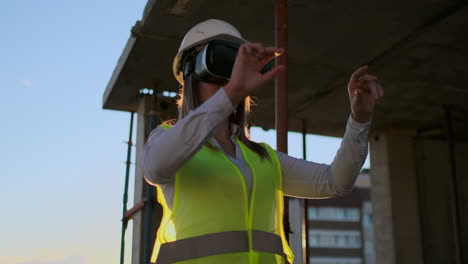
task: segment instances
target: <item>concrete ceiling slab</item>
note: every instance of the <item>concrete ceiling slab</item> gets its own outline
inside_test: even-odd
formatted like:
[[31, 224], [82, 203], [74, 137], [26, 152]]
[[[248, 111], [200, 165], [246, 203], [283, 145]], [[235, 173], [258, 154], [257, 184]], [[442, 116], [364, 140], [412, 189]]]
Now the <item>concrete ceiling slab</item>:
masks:
[[[453, 105], [454, 130], [458, 138], [468, 138], [468, 9], [464, 2], [433, 0], [405, 1], [401, 0], [385, 1], [289, 0], [288, 4], [289, 26], [289, 60], [288, 64], [289, 84], [289, 125], [291, 131], [301, 131], [302, 119], [308, 120], [308, 133], [341, 136], [350, 111], [346, 85], [353, 70], [362, 65], [369, 64], [371, 73], [378, 75], [385, 91], [384, 99], [377, 105], [373, 121], [373, 129], [407, 129], [420, 130], [444, 127], [443, 104]], [[228, 21], [238, 28], [246, 39], [268, 45], [274, 45], [274, 2], [262, 0], [217, 1], [213, 0], [191, 1], [187, 0], [148, 1], [141, 22], [137, 23], [104, 94], [103, 108], [135, 112], [138, 99], [138, 91], [143, 88], [150, 88], [159, 91], [178, 91], [179, 87], [172, 74], [172, 62], [184, 33], [195, 24], [209, 18], [218, 18]], [[255, 93], [258, 105], [254, 110], [253, 123], [266, 129], [274, 128], [274, 88], [272, 82]]]

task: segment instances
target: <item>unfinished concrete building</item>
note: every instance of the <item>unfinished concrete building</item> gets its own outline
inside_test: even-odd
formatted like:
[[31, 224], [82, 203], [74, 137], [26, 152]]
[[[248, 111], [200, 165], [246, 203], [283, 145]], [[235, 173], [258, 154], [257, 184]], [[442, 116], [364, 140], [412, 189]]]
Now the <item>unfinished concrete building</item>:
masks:
[[[385, 90], [384, 99], [377, 105], [373, 118], [370, 138], [371, 178], [370, 194], [374, 219], [375, 258], [377, 264], [468, 263], [468, 118], [468, 2], [443, 0], [327, 1], [289, 0], [287, 4], [288, 56], [287, 66], [288, 80], [288, 130], [301, 132], [303, 121], [307, 121], [307, 133], [341, 137], [350, 111], [346, 87], [349, 76], [360, 65], [368, 64], [371, 71], [379, 76]], [[103, 108], [137, 113], [137, 160], [150, 130], [161, 120], [176, 117], [173, 95], [180, 89], [171, 71], [173, 58], [186, 31], [195, 24], [209, 18], [218, 18], [229, 22], [237, 27], [247, 40], [275, 46], [276, 1], [150, 0], [146, 5], [141, 21], [136, 22], [103, 96]], [[161, 211], [151, 199], [155, 194], [151, 192], [146, 200], [148, 187], [143, 179], [142, 172], [137, 166], [135, 184], [135, 207], [130, 216], [134, 224], [133, 242], [132, 264], [143, 263], [151, 250]], [[254, 110], [254, 123], [265, 129], [275, 129], [275, 90], [272, 82], [256, 94], [258, 105]], [[300, 250], [295, 252], [297, 263], [307, 263]], [[292, 205], [290, 217], [299, 217], [301, 210]]]

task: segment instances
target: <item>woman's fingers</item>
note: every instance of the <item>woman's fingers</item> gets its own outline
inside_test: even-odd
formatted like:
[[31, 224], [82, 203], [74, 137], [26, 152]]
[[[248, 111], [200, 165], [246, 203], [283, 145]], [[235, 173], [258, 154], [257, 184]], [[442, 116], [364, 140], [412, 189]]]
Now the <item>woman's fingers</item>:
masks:
[[379, 97], [377, 89], [377, 85], [375, 81], [374, 83], [373, 81], [369, 83], [373, 97], [375, 98], [373, 99], [378, 99]]
[[265, 49], [262, 44], [258, 43], [253, 43], [252, 46], [252, 55], [255, 56], [260, 59], [264, 57], [265, 51]]
[[268, 61], [282, 55], [284, 52], [284, 48], [268, 47], [266, 48], [265, 49], [265, 55], [264, 59], [267, 59]]
[[377, 86], [377, 77], [370, 75], [364, 75], [359, 78], [360, 87], [361, 85], [363, 90], [364, 89], [372, 94], [373, 98], [376, 99], [378, 98], [379, 94]]
[[285, 69], [285, 66], [283, 65], [278, 65], [273, 68], [273, 69], [269, 71], [264, 74], [263, 75], [263, 81], [265, 82], [271, 79], [279, 72]]
[[351, 82], [358, 82], [360, 77], [364, 75], [368, 69], [368, 66], [366, 65], [364, 66], [363, 66], [359, 68], [354, 72], [353, 73], [351, 77]]
[[243, 56], [242, 62], [243, 61], [253, 67], [254, 70], [259, 72], [268, 62], [277, 57], [282, 55], [284, 52], [284, 48], [269, 47], [265, 47], [260, 43], [245, 43], [241, 45], [240, 51]]
[[245, 50], [246, 55], [255, 57], [257, 59], [262, 61], [266, 60], [268, 61], [284, 53], [284, 49], [279, 49], [275, 47], [265, 47], [260, 43], [245, 43], [241, 45], [241, 49]]
[[382, 87], [378, 82], [377, 85], [379, 97], [383, 97], [383, 88]]
[[359, 81], [377, 81], [378, 79], [377, 77], [373, 75], [366, 74], [362, 76], [359, 79]]
[[373, 98], [377, 100], [383, 96], [383, 89], [379, 83], [375, 81], [366, 81], [366, 82], [356, 85], [352, 92], [356, 95], [356, 94], [363, 93], [367, 93], [371, 94]]
[[350, 86], [354, 95], [362, 92], [366, 93], [370, 93], [374, 99], [378, 99], [383, 96], [383, 89], [379, 82], [378, 77], [373, 75], [367, 74], [368, 66], [363, 66], [354, 72], [351, 78], [351, 82], [355, 84]]
[[370, 86], [367, 84], [362, 84], [355, 86], [355, 88], [353, 90], [354, 94], [365, 93], [372, 93]]
[[262, 44], [258, 43], [245, 43], [243, 44], [242, 44], [241, 48], [244, 47], [246, 51], [246, 55], [252, 57], [256, 58], [254, 59], [259, 59], [263, 58], [265, 53], [265, 49]]
[[245, 55], [250, 56], [248, 55], [252, 54], [252, 46], [248, 44], [244, 44], [241, 46], [241, 50], [242, 48], [245, 52]]

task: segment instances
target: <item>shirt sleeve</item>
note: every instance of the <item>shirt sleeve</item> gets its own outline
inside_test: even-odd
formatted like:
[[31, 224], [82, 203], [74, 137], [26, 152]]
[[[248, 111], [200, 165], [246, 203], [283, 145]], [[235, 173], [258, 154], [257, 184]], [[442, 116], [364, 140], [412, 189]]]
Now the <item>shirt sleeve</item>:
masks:
[[180, 168], [201, 148], [214, 129], [234, 111], [232, 103], [222, 87], [216, 93], [200, 106], [192, 111], [168, 130], [161, 127], [157, 128], [151, 132], [145, 145], [140, 163], [143, 170], [145, 179], [151, 184], [163, 184], [170, 183], [174, 181], [176, 171]]
[[331, 165], [313, 162], [295, 158], [281, 152], [277, 152], [281, 164], [283, 176], [283, 187], [285, 195], [290, 196], [306, 198], [326, 198], [342, 196], [353, 189], [356, 179], [366, 159], [368, 152], [368, 139], [369, 129], [371, 121], [364, 123], [360, 123], [354, 120], [350, 115], [347, 122], [346, 131], [339, 148]]

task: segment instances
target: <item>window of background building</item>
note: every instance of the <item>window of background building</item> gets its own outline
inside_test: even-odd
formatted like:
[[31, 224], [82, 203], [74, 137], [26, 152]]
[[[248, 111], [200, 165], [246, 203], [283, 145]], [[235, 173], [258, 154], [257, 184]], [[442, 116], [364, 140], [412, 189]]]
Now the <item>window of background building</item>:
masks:
[[347, 221], [356, 222], [360, 221], [360, 211], [358, 208], [346, 207], [322, 207], [310, 206], [308, 209], [308, 216], [310, 220], [316, 220], [339, 221]]
[[310, 259], [310, 263], [317, 264], [362, 264], [362, 259], [360, 258], [354, 258], [336, 257], [311, 257]]
[[362, 211], [362, 217], [363, 221], [362, 222], [363, 238], [365, 262], [368, 263], [374, 263], [376, 262], [375, 258], [374, 239], [373, 232], [374, 232], [373, 228], [372, 209], [372, 205], [371, 201], [365, 201], [363, 202]]
[[311, 247], [339, 248], [361, 248], [361, 234], [359, 231], [349, 230], [337, 230], [315, 229], [311, 229], [309, 232], [309, 241]]

